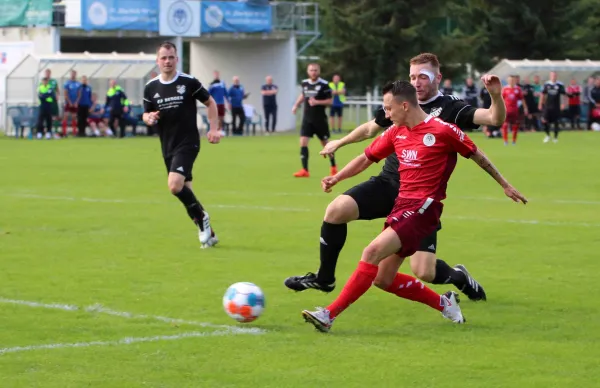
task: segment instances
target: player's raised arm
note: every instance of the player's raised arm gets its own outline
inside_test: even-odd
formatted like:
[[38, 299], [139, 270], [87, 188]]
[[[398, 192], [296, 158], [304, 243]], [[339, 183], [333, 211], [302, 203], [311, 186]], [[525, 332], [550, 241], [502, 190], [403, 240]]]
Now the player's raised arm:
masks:
[[323, 178], [322, 183], [323, 190], [326, 192], [330, 192], [332, 187], [343, 180], [350, 178], [362, 172], [375, 162], [376, 163], [395, 152], [395, 149], [393, 140], [396, 133], [396, 127], [392, 127], [381, 136], [377, 138], [365, 149], [364, 153], [360, 155], [347, 164], [344, 168], [335, 175]]
[[322, 155], [332, 155], [340, 148], [346, 145], [363, 141], [374, 137], [384, 129], [391, 126], [392, 122], [385, 117], [385, 112], [383, 109], [379, 109], [375, 115], [375, 119], [362, 124], [341, 139], [337, 140], [333, 140], [326, 144], [324, 148], [320, 153]]
[[488, 109], [480, 108], [475, 111], [473, 118], [473, 123], [480, 125], [500, 126], [506, 120], [506, 107], [502, 95], [502, 86], [500, 80], [496, 75], [486, 74], [481, 79], [489, 93], [491, 98], [491, 105]]
[[461, 129], [451, 124], [446, 123], [447, 129], [444, 134], [444, 138], [451, 150], [460, 154], [466, 158], [470, 158], [493, 178], [504, 190], [505, 194], [516, 202], [521, 202], [525, 204], [529, 201], [517, 191], [501, 174], [498, 170], [486, 156]]
[[477, 150], [470, 158], [478, 165], [490, 175], [501, 185], [504, 190], [505, 194], [515, 202], [521, 202], [525, 204], [529, 201], [505, 179], [498, 170], [481, 150], [477, 148]]
[[293, 114], [295, 114], [299, 106], [303, 103], [304, 99], [304, 95], [303, 92], [301, 92], [293, 106], [292, 111]]
[[[144, 112], [142, 115], [142, 119], [146, 125], [151, 126], [157, 124], [159, 117], [159, 113], [157, 108], [152, 101], [150, 93], [147, 84], [144, 90], [143, 104], [144, 108]], [[105, 109], [108, 105], [108, 96], [106, 105], [105, 103]]]
[[195, 91], [191, 95], [207, 107], [207, 116], [209, 123], [209, 130], [207, 133], [207, 137], [210, 143], [219, 143], [220, 139], [219, 124], [217, 104], [206, 88], [196, 79], [194, 78], [193, 82]]
[[368, 122], [364, 123], [357, 127], [347, 135], [340, 139], [329, 141], [319, 153], [324, 156], [328, 155], [332, 155], [340, 148], [349, 144], [360, 142], [374, 137], [385, 128], [378, 125], [375, 119]]
[[352, 177], [366, 170], [369, 166], [373, 164], [373, 161], [371, 160], [363, 153], [355, 158], [346, 165], [343, 169], [333, 176], [328, 176], [322, 179], [322, 187], [325, 192], [329, 193], [336, 184], [344, 180]]

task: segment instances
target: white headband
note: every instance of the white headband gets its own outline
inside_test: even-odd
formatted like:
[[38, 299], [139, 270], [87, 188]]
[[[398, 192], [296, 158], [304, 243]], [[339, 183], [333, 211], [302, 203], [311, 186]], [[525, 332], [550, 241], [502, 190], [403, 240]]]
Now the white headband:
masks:
[[430, 80], [430, 82], [434, 82], [435, 77], [434, 73], [430, 71], [425, 69], [422, 69], [418, 72], [421, 74], [427, 75]]

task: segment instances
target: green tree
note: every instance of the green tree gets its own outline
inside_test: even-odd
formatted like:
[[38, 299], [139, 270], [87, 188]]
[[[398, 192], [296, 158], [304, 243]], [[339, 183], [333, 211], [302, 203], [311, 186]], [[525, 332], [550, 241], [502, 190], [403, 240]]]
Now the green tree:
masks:
[[414, 0], [388, 1], [390, 0], [321, 0], [321, 28], [325, 38], [313, 47], [312, 51], [320, 56], [324, 73], [327, 77], [335, 73], [341, 73], [349, 85], [360, 85], [365, 87], [355, 92], [364, 92], [364, 88], [369, 88], [400, 77], [406, 78], [408, 73], [408, 60], [413, 56], [424, 51], [431, 51], [439, 41], [434, 33], [431, 22], [441, 15], [431, 10], [442, 9], [443, 0], [430, 0], [426, 2]]
[[568, 13], [568, 17], [572, 24], [572, 27], [566, 37], [565, 43], [567, 47], [566, 53], [569, 58], [576, 59], [596, 59], [600, 58], [600, 2], [597, 0], [582, 0], [575, 3], [572, 8]]

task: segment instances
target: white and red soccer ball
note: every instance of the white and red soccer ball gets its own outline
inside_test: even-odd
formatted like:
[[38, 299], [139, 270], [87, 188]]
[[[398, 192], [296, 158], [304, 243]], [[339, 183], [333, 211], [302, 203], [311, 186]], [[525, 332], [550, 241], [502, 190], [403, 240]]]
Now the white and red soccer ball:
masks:
[[246, 282], [238, 282], [230, 286], [223, 297], [223, 306], [226, 313], [232, 318], [239, 322], [247, 323], [255, 320], [263, 313], [265, 306], [265, 299], [264, 294], [258, 286], [252, 283]]

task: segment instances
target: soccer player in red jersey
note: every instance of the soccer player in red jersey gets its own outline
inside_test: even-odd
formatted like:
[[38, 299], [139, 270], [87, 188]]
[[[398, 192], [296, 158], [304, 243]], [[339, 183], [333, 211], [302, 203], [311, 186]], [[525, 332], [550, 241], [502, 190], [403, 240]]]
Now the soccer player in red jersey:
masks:
[[570, 84], [566, 89], [566, 93], [568, 98], [569, 112], [569, 117], [571, 121], [571, 129], [581, 129], [580, 120], [581, 109], [580, 108], [581, 101], [580, 99], [582, 90], [575, 79], [571, 79]]
[[524, 114], [528, 116], [528, 110], [522, 90], [517, 84], [516, 76], [510, 76], [508, 80], [509, 84], [502, 89], [502, 96], [504, 100], [506, 108], [506, 119], [502, 126], [502, 134], [505, 145], [508, 145], [508, 127], [510, 124], [512, 131], [512, 144], [515, 145], [520, 124], [519, 115], [520, 117], [519, 108], [519, 101], [521, 102], [524, 110]]
[[[304, 310], [302, 314], [306, 321], [312, 323], [319, 331], [328, 332], [335, 318], [363, 295], [373, 284], [393, 294], [409, 299], [401, 291], [414, 278], [397, 272], [404, 258], [414, 254], [423, 238], [435, 230], [439, 224], [443, 206], [441, 202], [446, 196], [447, 183], [457, 162], [457, 154], [470, 158], [486, 171], [503, 187], [505, 194], [516, 202], [528, 203], [526, 199], [506, 181], [485, 155], [475, 145], [468, 136], [457, 127], [425, 113], [419, 106], [415, 88], [407, 81], [397, 81], [383, 88], [383, 103], [386, 115], [394, 124], [379, 137], [360, 155], [343, 168], [336, 176], [325, 178], [322, 182], [323, 190], [329, 193], [334, 185], [363, 171], [374, 162], [378, 162], [395, 152], [399, 160], [400, 190], [393, 209], [386, 220], [384, 230], [364, 250], [358, 266], [335, 301], [326, 308], [319, 308], [315, 311]], [[442, 296], [432, 296], [434, 303], [428, 304], [457, 324], [465, 321], [459, 306], [456, 292], [450, 292]]]

